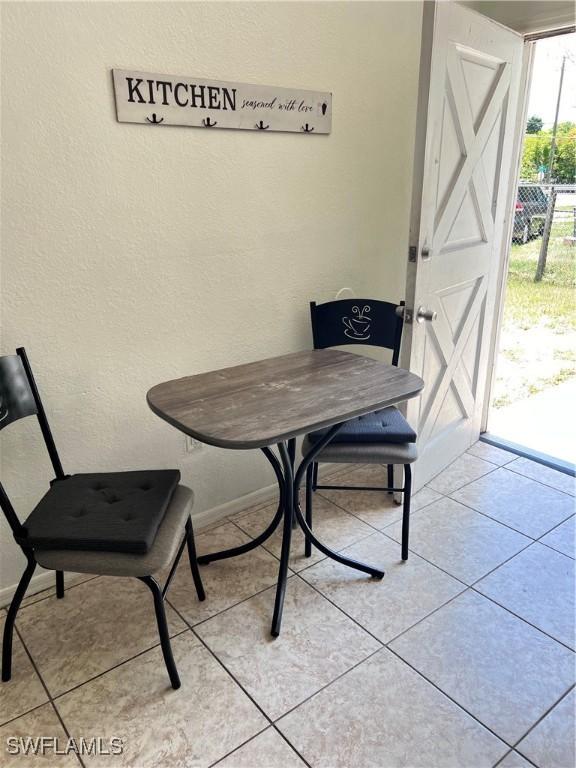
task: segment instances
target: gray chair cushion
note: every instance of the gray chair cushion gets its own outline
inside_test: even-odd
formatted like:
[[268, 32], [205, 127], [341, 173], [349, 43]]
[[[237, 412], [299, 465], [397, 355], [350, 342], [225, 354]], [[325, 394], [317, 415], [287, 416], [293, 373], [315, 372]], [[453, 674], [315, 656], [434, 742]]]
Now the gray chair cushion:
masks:
[[115, 552], [76, 551], [66, 550], [39, 550], [35, 552], [36, 561], [46, 569], [113, 576], [130, 576], [134, 577], [152, 575], [164, 569], [172, 563], [185, 532], [184, 526], [193, 506], [193, 492], [185, 486], [179, 485], [175, 491], [150, 551], [145, 554], [127, 554]]
[[[392, 406], [382, 410], [352, 419], [342, 426], [331, 441], [331, 444], [342, 443], [385, 443], [400, 444], [416, 442], [417, 436], [404, 417], [396, 407]], [[313, 443], [325, 436], [329, 428], [324, 428], [309, 434], [310, 441]]]
[[[330, 443], [320, 451], [315, 460], [319, 462], [347, 463], [402, 464], [414, 463], [418, 457], [416, 443], [395, 444], [357, 443]], [[314, 446], [307, 435], [303, 442], [302, 451], [304, 455]]]
[[152, 545], [171, 498], [180, 478], [179, 470], [153, 470], [129, 472], [90, 474], [78, 474], [54, 483], [24, 523], [28, 541], [34, 549], [66, 549], [113, 552], [147, 553]]

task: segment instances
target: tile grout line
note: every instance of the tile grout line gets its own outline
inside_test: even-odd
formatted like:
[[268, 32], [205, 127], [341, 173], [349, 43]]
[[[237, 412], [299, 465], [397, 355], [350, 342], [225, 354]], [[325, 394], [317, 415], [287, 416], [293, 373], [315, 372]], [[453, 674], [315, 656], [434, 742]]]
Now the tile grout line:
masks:
[[471, 586], [470, 589], [474, 590], [474, 593], [489, 600], [529, 626], [537, 630], [544, 635], [573, 653], [575, 652], [575, 648], [568, 645], [563, 641], [558, 639], [520, 615], [516, 613], [509, 608], [500, 603], [494, 598], [483, 593]]
[[[55, 702], [67, 695], [94, 681], [136, 659], [143, 655], [160, 647], [160, 640], [158, 642], [119, 662], [91, 677], [81, 683], [79, 683], [66, 690], [59, 693], [52, 698]], [[185, 628], [169, 636], [171, 641], [188, 631], [188, 627]]]
[[[389, 640], [385, 642], [372, 633], [368, 628], [363, 625], [359, 621], [349, 614], [320, 589], [305, 579], [302, 580], [311, 587], [335, 607], [343, 613], [343, 614], [385, 647], [391, 642], [423, 621], [441, 608], [448, 604], [461, 595], [470, 587], [462, 582], [463, 589], [436, 608]], [[428, 563], [434, 567], [434, 564]]]
[[[538, 541], [530, 539], [529, 543], [506, 559], [499, 563], [493, 568], [470, 584], [464, 581], [412, 549], [408, 550], [433, 567], [444, 573], [451, 578], [463, 585], [464, 589], [420, 619], [412, 625], [401, 632], [389, 641], [390, 642], [411, 629], [459, 596], [469, 589], [498, 606], [518, 619], [540, 632], [553, 641], [573, 652], [575, 650], [565, 643], [511, 610], [494, 599], [476, 589], [475, 585], [526, 550]], [[322, 560], [318, 561], [297, 572], [297, 576], [319, 564], [328, 560], [327, 557]], [[350, 548], [373, 535], [374, 533], [361, 540], [350, 544], [337, 551], [343, 553]], [[375, 528], [375, 533], [380, 533], [397, 545], [396, 539], [385, 533], [385, 529], [379, 530]], [[321, 595], [332, 602], [328, 596], [319, 591]], [[355, 620], [342, 609], [341, 609], [350, 619]], [[368, 630], [359, 624], [363, 629]]]
[[441, 689], [438, 685], [428, 678], [408, 661], [401, 656], [393, 649], [387, 645], [386, 648], [403, 663], [405, 664], [423, 679], [437, 690], [460, 709], [510, 749], [514, 749], [503, 737], [499, 735], [465, 708], [465, 707], [454, 699], [447, 693]]
[[[425, 486], [431, 488], [437, 492], [444, 496], [449, 497], [449, 494], [461, 489], [493, 473], [497, 470], [503, 468], [503, 465], [498, 465], [491, 461], [475, 456], [472, 454], [468, 454], [468, 450], [464, 452], [446, 467], [434, 476]], [[446, 471], [460, 458], [465, 455], [468, 455], [492, 465], [493, 468], [473, 479], [466, 481], [461, 485], [447, 492], [436, 490], [430, 483], [437, 477], [445, 471]]]
[[[557, 487], [536, 479], [528, 475], [526, 475], [518, 471], [507, 466], [508, 469], [516, 474], [533, 481], [538, 483], [543, 486], [550, 488], [574, 499], [575, 498], [574, 494], [563, 490]], [[569, 475], [564, 475], [564, 473], [560, 473], [565, 476], [572, 477], [574, 480], [574, 477]], [[548, 469], [553, 469], [550, 467], [545, 467]], [[526, 458], [520, 456], [517, 458]], [[557, 470], [551, 470], [554, 471], [559, 471]], [[509, 463], [513, 464], [514, 462]]]
[[517, 746], [553, 711], [576, 687], [573, 683], [566, 692], [547, 709], [541, 717], [531, 726], [528, 729], [515, 743], [513, 749], [524, 757], [524, 754], [517, 750]]
[[[450, 496], [444, 497], [447, 498], [497, 523], [511, 530], [535, 541], [538, 541], [538, 539], [525, 532], [521, 531], [494, 517], [471, 506], [470, 504]], [[568, 517], [560, 521], [551, 528], [540, 535], [541, 537], [546, 535], [572, 517], [575, 513], [570, 513]]]
[[[467, 583], [435, 563], [429, 560], [414, 550], [410, 549], [409, 551], [419, 557], [433, 567], [436, 568], [447, 575], [451, 578], [461, 583], [465, 587], [461, 591], [444, 603], [436, 608], [428, 614], [420, 619], [414, 624], [404, 630], [388, 642], [390, 642], [411, 629], [422, 621], [427, 618], [459, 596], [463, 594], [467, 589], [471, 589], [477, 594], [488, 600], [509, 613], [519, 620], [522, 621], [543, 634], [553, 641], [558, 643], [574, 653], [574, 649], [564, 643], [530, 622], [523, 617], [515, 613], [505, 606], [499, 603], [494, 599], [489, 596], [484, 594], [475, 588], [476, 584], [517, 556], [537, 542], [538, 541], [524, 534], [520, 534], [525, 536], [530, 541], [520, 550], [519, 550], [487, 572], [470, 584]], [[367, 523], [360, 518], [356, 518], [373, 528], [373, 532], [367, 535], [361, 539], [346, 545], [344, 548], [335, 551], [344, 552], [349, 548], [372, 536], [376, 533], [380, 533], [386, 536], [391, 541], [397, 544], [399, 543], [391, 536], [385, 532], [385, 529], [398, 522], [401, 522], [398, 520], [389, 524], [383, 529], [374, 528], [370, 523]], [[329, 559], [325, 557], [297, 571], [292, 572], [296, 575], [299, 575], [305, 571], [310, 569], [322, 562], [325, 562]], [[436, 499], [418, 510], [424, 509], [428, 506], [439, 501], [443, 498], [447, 498], [450, 499], [450, 497], [445, 496], [438, 491], [434, 491], [440, 494], [440, 499]], [[356, 517], [356, 515], [348, 510], [334, 503], [329, 499], [326, 500], [332, 503], [340, 509], [354, 517]], [[484, 514], [464, 504], [461, 504], [471, 511]], [[261, 545], [270, 554], [278, 560], [278, 557], [272, 552], [271, 552]], [[510, 527], [492, 518], [488, 518], [506, 527]], [[332, 602], [323, 592], [318, 592], [324, 597]], [[353, 617], [349, 616], [343, 609], [340, 609], [352, 620], [354, 621]], [[240, 528], [240, 530], [248, 535], [244, 530]], [[242, 601], [243, 602], [250, 599], [250, 597]], [[510, 529], [518, 533], [522, 533], [512, 529]], [[359, 624], [367, 632], [366, 628]], [[304, 579], [308, 585], [310, 583]], [[223, 610], [229, 610], [227, 608]], [[490, 516], [484, 515], [486, 517]], [[557, 524], [561, 525], [562, 523]]]
[[[408, 550], [426, 562], [462, 584], [468, 589], [472, 590], [477, 594], [498, 606], [521, 621], [535, 629], [550, 639], [573, 652], [575, 650], [539, 627], [533, 624], [523, 617], [515, 613], [507, 607], [499, 603], [493, 598], [481, 592], [475, 588], [478, 583], [488, 576], [532, 546], [536, 541], [532, 540], [528, 544], [476, 580], [472, 584], [468, 584], [461, 579], [412, 549]], [[463, 589], [459, 594], [455, 596], [441, 606], [446, 605], [465, 591]], [[403, 630], [403, 634], [424, 619], [421, 619], [406, 630]], [[387, 538], [397, 543], [395, 539], [381, 531]], [[436, 612], [440, 608], [436, 608], [424, 618], [426, 618]]]
[[208, 768], [212, 768], [218, 765], [228, 757], [239, 751], [240, 749], [256, 739], [261, 735], [271, 730], [278, 734], [288, 745], [292, 751], [294, 751], [302, 761], [308, 768], [313, 768], [300, 754], [281, 732], [274, 725], [274, 723], [270, 723], [266, 728], [248, 739], [209, 765]]
[[[329, 498], [323, 494], [321, 490], [315, 491], [324, 499], [341, 510], [345, 512], [378, 531], [381, 531], [382, 529], [377, 528], [371, 523], [361, 518], [354, 512], [348, 509], [341, 504]], [[387, 527], [401, 521], [401, 517], [402, 505], [394, 502], [394, 506], [390, 509], [398, 509], [400, 515], [398, 519], [387, 523], [386, 527]], [[412, 520], [412, 515], [417, 514], [422, 510], [439, 500], [440, 499], [434, 499], [418, 508], [417, 510], [411, 510], [410, 516]], [[343, 486], [342, 491], [354, 492], [353, 488], [346, 489]], [[441, 497], [445, 496], [437, 491], [433, 491]], [[373, 493], [370, 491], [364, 491], [366, 493]], [[381, 491], [382, 493], [386, 493], [386, 491]], [[423, 486], [426, 488], [429, 486]]]
[[[274, 720], [270, 717], [247, 691], [226, 666], [195, 631], [195, 627], [200, 625], [190, 625], [182, 614], [170, 603], [171, 607], [176, 611], [181, 619], [188, 625], [190, 629], [203, 645], [232, 679], [254, 703], [271, 725], [298, 755], [309, 768], [310, 765], [295, 747], [279, 729], [276, 725], [278, 721], [313, 697], [318, 693], [349, 672], [380, 651], [384, 646], [382, 642], [354, 620], [350, 617], [341, 609], [329, 600], [305, 580], [300, 578], [303, 583], [310, 587], [322, 597], [332, 604], [339, 612], [359, 626], [365, 633], [369, 635], [381, 646], [365, 657], [317, 690]], [[267, 587], [266, 589], [252, 595], [241, 602], [244, 602], [271, 588]], [[250, 741], [264, 731], [261, 731], [243, 743]], [[299, 578], [298, 573], [295, 573], [288, 579]], [[225, 612], [230, 609], [228, 608], [215, 615], [215, 616]], [[214, 765], [225, 757], [224, 756], [211, 765]], [[238, 746], [231, 753], [237, 750]]]
[[[492, 768], [497, 768], [503, 764], [503, 761], [511, 755], [520, 754], [513, 749], [512, 749], [504, 755]], [[529, 765], [535, 768], [540, 768], [536, 764], [526, 758], [522, 754], [520, 757], [524, 758]]]
[[322, 686], [303, 700], [289, 709], [277, 718], [275, 722], [276, 723], [288, 716], [322, 692], [366, 662], [379, 653], [385, 648], [382, 644], [380, 647], [370, 653], [365, 657], [346, 670], [341, 673], [332, 680]]
[[[33, 601], [29, 602], [24, 605], [21, 604], [18, 611], [19, 612], [39, 603], [52, 597], [56, 597], [56, 592], [54, 587], [48, 587], [36, 593], [32, 593], [29, 598], [39, 595], [46, 591], [51, 591], [51, 594], [48, 594]], [[90, 578], [84, 579], [74, 583], [65, 586], [65, 592], [102, 577], [99, 575], [94, 575]], [[5, 610], [7, 611], [11, 604], [11, 601], [0, 607], [0, 610]]]
[[[490, 470], [483, 475], [470, 481], [465, 482], [464, 484], [453, 489], [446, 493], [437, 490], [428, 484], [427, 484], [422, 488], [428, 488], [440, 495], [440, 498], [431, 501], [421, 507], [410, 514], [411, 521], [414, 514], [418, 514], [422, 510], [439, 501], [444, 498], [460, 504], [465, 507], [486, 517], [493, 521], [498, 523], [511, 530], [534, 540], [534, 541], [539, 540], [531, 536], [487, 514], [471, 506], [467, 503], [454, 498], [449, 494], [452, 494], [462, 490], [469, 485], [491, 474], [498, 469], [504, 468], [501, 466], [495, 464], [494, 469]], [[357, 517], [356, 514], [340, 504], [325, 496], [322, 497], [352, 516]], [[567, 518], [559, 522], [551, 529], [542, 534], [541, 537], [546, 535], [574, 515], [572, 514]], [[389, 523], [381, 529], [375, 528], [381, 532], [386, 528], [396, 523], [400, 522], [401, 518], [400, 518]], [[357, 518], [359, 519], [372, 527], [374, 526], [361, 518]], [[322, 495], [321, 491], [317, 491]]]
[[[568, 517], [558, 522], [550, 529], [541, 534], [540, 537], [534, 537], [518, 529], [514, 528], [506, 523], [479, 510], [473, 507], [468, 503], [455, 498], [450, 495], [435, 491], [435, 492], [440, 494], [441, 497], [455, 502], [501, 525], [534, 541], [539, 541], [539, 539], [545, 536], [570, 519], [574, 517], [574, 513], [569, 514]], [[476, 481], [474, 480], [458, 488], [449, 492], [452, 494], [457, 492]], [[418, 513], [422, 509], [428, 507], [432, 504], [439, 502], [442, 499], [436, 499], [418, 510], [414, 514]], [[491, 471], [476, 479], [479, 480], [487, 476], [493, 472], [493, 469]], [[399, 522], [399, 520], [388, 524], [385, 528], [389, 527], [395, 523]], [[383, 533], [384, 529], [377, 529]], [[497, 467], [498, 469], [502, 467]]]
[[[547, 548], [552, 551], [565, 556], [572, 560], [575, 560], [576, 558], [561, 551], [553, 547], [545, 542], [540, 540], [536, 540], [536, 543], [539, 543]], [[546, 535], [548, 534], [544, 534], [544, 536]]]
[[[504, 465], [495, 465], [493, 469], [478, 477], [473, 480], [466, 482], [462, 485], [456, 488], [451, 490], [447, 493], [442, 492], [435, 489], [428, 483], [423, 487], [427, 487], [431, 488], [445, 497], [452, 498], [450, 494], [457, 492], [455, 491], [460, 491], [467, 487], [473, 483], [486, 477], [493, 473], [498, 469], [508, 469], [508, 471], [512, 471], [515, 475], [523, 477], [528, 480], [530, 480], [545, 488], [548, 488], [563, 494], [563, 495], [568, 497], [574, 499], [574, 495], [570, 494], [559, 489], [553, 486], [548, 485], [523, 474], [518, 472], [514, 470], [509, 469], [510, 465], [513, 464], [516, 459], [515, 459]], [[475, 454], [468, 454], [468, 451], [466, 451], [461, 455], [471, 455], [475, 458], [482, 458], [473, 455]], [[484, 459], [480, 459], [488, 463], [492, 464], [494, 463]], [[474, 510], [479, 512], [481, 514], [485, 514], [478, 510]], [[436, 477], [442, 473], [440, 472], [434, 477]], [[447, 469], [452, 465], [450, 465], [445, 469]], [[458, 501], [457, 499], [453, 499], [454, 501]], [[467, 507], [469, 505], [463, 504]], [[516, 529], [511, 528], [515, 531]], [[500, 523], [504, 525], [504, 523]], [[558, 523], [558, 525], [560, 524], [562, 523]], [[521, 533], [521, 531], [517, 531]], [[454, 460], [457, 461], [458, 459]], [[434, 480], [434, 478], [431, 479]], [[560, 522], [566, 522], [565, 521]], [[520, 457], [515, 457], [518, 458]], [[446, 470], [441, 470], [444, 471]], [[463, 502], [458, 502], [461, 503]], [[491, 518], [494, 519], [496, 518]], [[506, 526], [509, 527], [511, 526]], [[541, 534], [544, 535], [546, 534]]]
[[[169, 603], [173, 609], [192, 633], [215, 660], [217, 663], [237, 686], [241, 689], [246, 696], [250, 700], [272, 727], [284, 738], [283, 734], [277, 729], [272, 720], [254, 698], [236, 678], [226, 666], [218, 657], [201, 637], [195, 632], [194, 627], [189, 624], [184, 615], [179, 612], [171, 603]], [[308, 768], [312, 767], [303, 758], [295, 747], [289, 742], [289, 744], [303, 761]], [[243, 743], [247, 743], [266, 730], [269, 727], [267, 726]]]
[[[466, 709], [421, 672], [404, 659], [388, 645], [392, 640], [387, 643], [383, 643], [357, 621], [352, 617], [348, 616], [344, 611], [327, 597], [319, 592], [319, 594], [323, 597], [364, 631], [380, 643], [382, 647], [378, 649], [350, 669], [343, 673], [325, 686], [314, 693], [310, 698], [329, 686], [367, 660], [384, 649], [384, 648], [392, 653], [403, 663], [409, 667], [424, 680], [435, 688], [455, 705], [478, 723], [485, 729], [491, 733], [503, 743], [510, 748], [512, 748], [510, 744]], [[281, 716], [284, 717], [303, 703], [302, 702]], [[448, 602], [459, 596], [457, 595]], [[314, 589], [313, 585], [309, 585]]]
[[[44, 680], [25, 642], [22, 634], [18, 627], [16, 618], [14, 628], [23, 645], [32, 665], [38, 676], [49, 697], [50, 701], [54, 702], [58, 699], [101, 677], [111, 671], [127, 663], [160, 646], [160, 639], [152, 645], [117, 663], [97, 674], [89, 678], [54, 696], [51, 695], [47, 685]], [[188, 630], [188, 624], [185, 628], [170, 635], [170, 641]], [[103, 577], [96, 576], [94, 579], [89, 579], [74, 586], [80, 586], [80, 584], [91, 582]], [[17, 716], [20, 717], [38, 707], [35, 707]], [[11, 722], [18, 718], [13, 718], [6, 722]], [[7, 723], [0, 723], [1, 726]], [[37, 601], [34, 605], [42, 601]], [[55, 597], [54, 594], [49, 597]]]
[[[450, 491], [450, 493], [460, 490], [474, 482], [488, 476], [497, 469], [506, 469], [517, 475], [563, 494], [574, 499], [574, 495], [562, 490], [557, 487], [541, 481], [517, 471], [511, 468], [517, 459], [527, 457], [521, 457], [514, 454], [515, 458], [504, 464], [497, 464], [494, 469], [487, 472], [474, 480], [465, 483], [457, 488]], [[448, 468], [463, 455], [469, 455], [491, 464], [495, 463], [484, 458], [470, 454], [469, 449], [465, 451], [447, 467], [432, 478], [432, 481]], [[448, 494], [437, 490], [438, 493], [448, 496]], [[435, 490], [428, 482], [425, 487], [430, 487]]]
[[[384, 643], [375, 636], [367, 629], [360, 624], [357, 620], [345, 613], [345, 611], [335, 604], [327, 597], [321, 593], [313, 585], [309, 585], [314, 589], [340, 611], [363, 630], [380, 643], [382, 647], [357, 664], [352, 669], [366, 661], [372, 656], [379, 652], [384, 648], [392, 653], [402, 662], [408, 666], [422, 678], [438, 690], [443, 695], [451, 701], [460, 709], [477, 722], [484, 728], [489, 731], [507, 746], [511, 746], [502, 738], [470, 712], [432, 681], [427, 678], [424, 674], [414, 667], [406, 660], [402, 658], [399, 654], [392, 649], [389, 645], [393, 640]], [[455, 599], [465, 591], [464, 590], [447, 602], [450, 602]], [[337, 678], [323, 687], [327, 688], [339, 678]], [[346, 675], [350, 670], [338, 677]], [[320, 691], [317, 691], [314, 695]], [[442, 604], [446, 605], [447, 603]], [[297, 707], [292, 708], [296, 709]]]
[[[49, 703], [52, 708], [66, 735], [70, 740], [71, 734], [56, 705], [48, 687], [41, 674], [40, 671], [17, 626], [15, 624], [14, 629], [23, 647], [25, 652], [29, 659], [33, 669], [38, 677], [48, 697], [48, 702], [45, 702], [42, 706]], [[85, 765], [79, 754], [75, 752], [75, 754], [82, 768], [85, 768]]]
[[[569, 517], [564, 520], [560, 522], [548, 531], [540, 536], [537, 540], [537, 541], [541, 541], [541, 539], [548, 535], [573, 518], [576, 517], [576, 513], [573, 512]], [[576, 505], [576, 499], [575, 501], [575, 507]], [[545, 542], [540, 542], [543, 543]]]

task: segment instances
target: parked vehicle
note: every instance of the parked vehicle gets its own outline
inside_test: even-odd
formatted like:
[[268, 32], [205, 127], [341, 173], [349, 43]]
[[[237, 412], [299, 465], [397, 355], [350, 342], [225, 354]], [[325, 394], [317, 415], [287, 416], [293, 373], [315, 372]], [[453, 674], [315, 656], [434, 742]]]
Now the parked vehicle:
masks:
[[522, 243], [526, 243], [534, 237], [542, 236], [548, 203], [548, 197], [541, 187], [537, 185], [519, 185], [515, 210], [513, 233], [513, 241]]

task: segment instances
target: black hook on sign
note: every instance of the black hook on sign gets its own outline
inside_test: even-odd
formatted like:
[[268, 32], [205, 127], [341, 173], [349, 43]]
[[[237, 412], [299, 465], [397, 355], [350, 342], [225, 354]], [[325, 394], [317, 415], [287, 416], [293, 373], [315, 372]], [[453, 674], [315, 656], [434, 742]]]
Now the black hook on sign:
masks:
[[255, 125], [256, 129], [263, 130], [265, 130], [269, 128], [269, 125], [265, 125], [263, 124], [263, 120], [260, 121], [260, 122]]
[[162, 118], [158, 119], [156, 113], [152, 113], [152, 119], [146, 117], [146, 120], [151, 124], [160, 124], [163, 122], [164, 118]]
[[202, 121], [202, 124], [207, 128], [213, 127], [217, 125], [217, 121], [211, 122], [210, 117], [208, 117]]
[[305, 126], [302, 126], [302, 130], [303, 132], [310, 133], [314, 131], [314, 127], [310, 127], [308, 123], [306, 123]]

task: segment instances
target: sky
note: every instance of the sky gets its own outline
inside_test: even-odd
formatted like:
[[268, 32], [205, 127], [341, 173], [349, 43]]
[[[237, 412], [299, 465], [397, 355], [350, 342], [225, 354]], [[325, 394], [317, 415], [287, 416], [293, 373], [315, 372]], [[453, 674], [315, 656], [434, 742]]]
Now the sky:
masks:
[[576, 122], [576, 33], [558, 36], [541, 40], [536, 43], [535, 59], [529, 99], [528, 116], [536, 115], [544, 119], [544, 128], [552, 127], [555, 113], [562, 57], [567, 55], [559, 116], [559, 122], [569, 121]]

